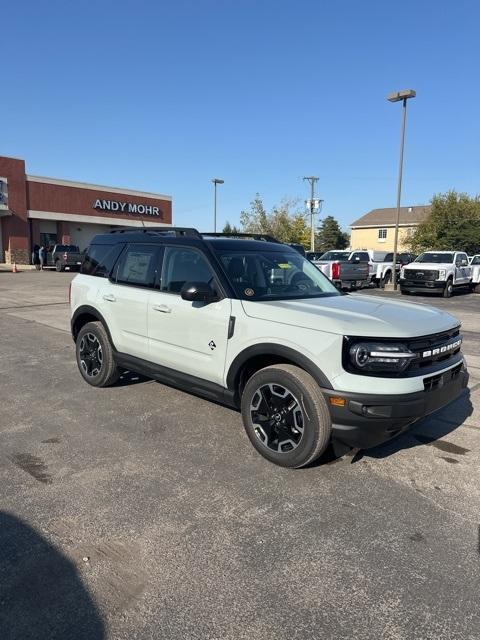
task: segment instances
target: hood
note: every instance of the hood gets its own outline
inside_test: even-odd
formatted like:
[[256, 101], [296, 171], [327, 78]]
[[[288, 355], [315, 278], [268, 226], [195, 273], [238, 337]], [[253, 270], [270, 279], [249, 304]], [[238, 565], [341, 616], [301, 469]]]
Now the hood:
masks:
[[427, 270], [437, 270], [448, 267], [452, 267], [455, 266], [451, 263], [417, 263], [413, 262], [406, 265], [405, 266], [406, 269], [410, 269], [418, 271]]
[[390, 337], [401, 338], [421, 336], [449, 330], [461, 324], [454, 316], [435, 308], [420, 304], [399, 301], [385, 300], [373, 295], [357, 295], [322, 297], [302, 300], [262, 301], [242, 301], [243, 308], [248, 316], [259, 319], [341, 335], [353, 335], [369, 337]]

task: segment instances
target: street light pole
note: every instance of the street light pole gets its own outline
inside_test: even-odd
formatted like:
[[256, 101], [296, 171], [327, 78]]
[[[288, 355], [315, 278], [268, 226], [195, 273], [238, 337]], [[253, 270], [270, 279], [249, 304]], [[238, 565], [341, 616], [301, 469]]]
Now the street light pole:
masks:
[[214, 232], [216, 232], [217, 216], [217, 184], [224, 184], [224, 180], [222, 179], [214, 178], [211, 180], [214, 185]]
[[303, 177], [303, 180], [307, 180], [311, 186], [310, 209], [311, 234], [311, 251], [315, 251], [315, 242], [314, 219], [315, 197], [315, 183], [318, 182], [319, 178], [314, 176], [310, 176], [306, 177]]
[[386, 96], [388, 101], [393, 102], [402, 101], [402, 121], [400, 141], [400, 150], [399, 167], [397, 187], [396, 219], [394, 241], [392, 277], [392, 283], [391, 287], [385, 287], [397, 291], [397, 273], [396, 269], [398, 248], [398, 240], [400, 217], [401, 191], [402, 187], [404, 147], [406, 120], [407, 104], [407, 100], [416, 96], [415, 90], [404, 90]]

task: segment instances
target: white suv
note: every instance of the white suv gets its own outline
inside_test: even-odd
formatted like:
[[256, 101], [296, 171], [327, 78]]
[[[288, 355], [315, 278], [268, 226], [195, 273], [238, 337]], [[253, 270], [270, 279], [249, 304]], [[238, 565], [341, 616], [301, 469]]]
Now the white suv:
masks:
[[467, 385], [468, 375], [463, 361], [458, 320], [441, 310], [364, 295], [345, 295], [338, 291], [326, 276], [290, 246], [266, 239], [249, 239], [198, 234], [197, 230], [174, 228], [166, 232], [146, 228], [116, 231], [93, 238], [80, 272], [71, 285], [71, 325], [80, 373], [89, 384], [99, 387], [114, 384], [122, 369], [134, 371], [241, 410], [245, 429], [254, 447], [268, 460], [286, 467], [301, 467], [315, 460], [332, 443], [336, 452], [347, 447], [372, 447], [406, 430], [410, 424], [454, 400]]

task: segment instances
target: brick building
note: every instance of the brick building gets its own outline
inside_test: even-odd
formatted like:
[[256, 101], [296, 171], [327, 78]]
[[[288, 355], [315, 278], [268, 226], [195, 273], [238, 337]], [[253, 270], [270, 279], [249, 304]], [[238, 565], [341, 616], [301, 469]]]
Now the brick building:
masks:
[[49, 245], [57, 243], [78, 245], [82, 251], [95, 234], [104, 232], [118, 226], [170, 226], [172, 222], [172, 200], [170, 196], [114, 187], [108, 187], [64, 180], [26, 175], [24, 160], [0, 156], [0, 262], [29, 264], [33, 245]]

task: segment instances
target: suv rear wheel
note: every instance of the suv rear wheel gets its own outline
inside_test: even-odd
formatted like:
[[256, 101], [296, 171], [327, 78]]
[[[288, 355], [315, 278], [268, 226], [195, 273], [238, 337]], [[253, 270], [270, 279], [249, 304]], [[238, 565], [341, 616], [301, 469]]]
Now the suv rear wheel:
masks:
[[55, 264], [56, 271], [58, 272], [62, 272], [63, 270], [63, 266], [60, 261], [61, 260], [57, 260]]
[[120, 372], [115, 362], [112, 347], [106, 331], [102, 324], [97, 321], [85, 324], [79, 332], [76, 341], [76, 354], [77, 362], [80, 372], [83, 377], [90, 385], [98, 387], [106, 387], [112, 385], [118, 378]]
[[248, 380], [243, 393], [241, 403], [243, 422], [249, 439], [260, 454], [272, 462], [284, 467], [299, 468], [312, 462], [324, 452], [330, 440], [331, 434], [331, 420], [327, 404], [316, 382], [307, 372], [293, 365], [279, 364], [261, 369]]

